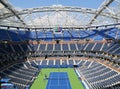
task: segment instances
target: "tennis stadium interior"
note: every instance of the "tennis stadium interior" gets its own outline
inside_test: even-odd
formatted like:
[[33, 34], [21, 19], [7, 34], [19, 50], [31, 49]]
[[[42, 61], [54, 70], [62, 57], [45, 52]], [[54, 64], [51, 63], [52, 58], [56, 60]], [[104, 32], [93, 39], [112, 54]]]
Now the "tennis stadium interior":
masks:
[[[30, 89], [36, 78], [38, 76], [42, 69], [49, 68], [73, 68], [80, 81], [84, 87], [84, 89], [120, 89], [120, 0], [103, 0], [103, 3], [96, 9], [86, 8], [67, 6], [58, 5], [38, 7], [37, 8], [17, 9], [10, 2], [6, 0], [0, 0], [0, 73], [1, 83], [9, 81], [10, 84], [14, 84], [17, 88], [5, 88], [5, 86], [1, 87], [3, 89]], [[80, 85], [75, 85], [78, 86]]]

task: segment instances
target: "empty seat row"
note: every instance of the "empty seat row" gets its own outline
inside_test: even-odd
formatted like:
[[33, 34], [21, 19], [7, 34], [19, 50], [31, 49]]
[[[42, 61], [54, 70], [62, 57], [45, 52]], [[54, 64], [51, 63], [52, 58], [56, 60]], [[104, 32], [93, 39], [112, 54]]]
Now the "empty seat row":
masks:
[[8, 82], [15, 84], [18, 88], [19, 89], [26, 89], [27, 84], [28, 85], [31, 86], [31, 85], [34, 81], [36, 76], [38, 75], [40, 70], [38, 70], [38, 69], [33, 67], [29, 65], [28, 66], [26, 65], [25, 67], [25, 63], [19, 63], [21, 64], [17, 64], [12, 66], [7, 69], [1, 71], [0, 74], [1, 78], [5, 79], [3, 78], [8, 78], [11, 80]]
[[[88, 83], [92, 89], [102, 89], [112, 87], [114, 85], [116, 85], [120, 83], [120, 74], [117, 72], [101, 64], [94, 62], [90, 67], [86, 66], [87, 67], [80, 67], [75, 70], [77, 70], [80, 75], [81, 73], [82, 78], [83, 76], [87, 82], [85, 83]], [[119, 88], [118, 89], [120, 88], [120, 85]]]

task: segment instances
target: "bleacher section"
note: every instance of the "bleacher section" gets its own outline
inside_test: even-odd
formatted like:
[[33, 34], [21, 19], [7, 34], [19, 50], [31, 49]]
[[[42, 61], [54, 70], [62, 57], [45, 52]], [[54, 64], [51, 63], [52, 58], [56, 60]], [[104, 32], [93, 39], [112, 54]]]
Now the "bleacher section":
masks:
[[[83, 80], [89, 85], [90, 89], [111, 89], [113, 88], [111, 87], [116, 85], [117, 87], [120, 83], [120, 73], [117, 72], [103, 65], [96, 62], [94, 62], [90, 65], [92, 66], [84, 65], [84, 64], [82, 65], [78, 68], [76, 68], [78, 74], [82, 80]], [[119, 87], [114, 88], [117, 89], [119, 89]]]
[[34, 81], [39, 72], [39, 70], [38, 69], [33, 67], [27, 63], [22, 63], [24, 64], [19, 63], [21, 64], [17, 64], [12, 66], [7, 69], [0, 71], [0, 74], [1, 78], [8, 78], [11, 80], [9, 82], [13, 84], [16, 84], [14, 85], [18, 87], [18, 89], [26, 89], [26, 86], [29, 86], [30, 87]]
[[32, 66], [33, 64], [34, 67], [43, 68], [66, 68], [70, 67], [73, 68], [74, 64], [78, 64], [79, 61], [76, 62], [75, 60], [71, 59], [66, 60], [62, 59], [64, 60], [60, 59], [58, 60], [54, 59], [54, 60], [45, 59], [43, 60], [34, 60], [30, 62]]
[[79, 50], [94, 51], [104, 51], [106, 52], [116, 54], [114, 53], [119, 52], [120, 48], [120, 44], [108, 43], [100, 43], [94, 42], [90, 43], [88, 42], [83, 44], [81, 43], [76, 43], [78, 44], [73, 43], [53, 44], [18, 44], [20, 45], [14, 44], [0, 44], [0, 48], [3, 53], [5, 52], [9, 53], [20, 52], [18, 51], [23, 52], [25, 52], [34, 51], [32, 52], [36, 51], [40, 52], [41, 51], [63, 51], [61, 50], [66, 51], [79, 51], [77, 50], [81, 51]]
[[[96, 57], [100, 57], [104, 59], [106, 58], [117, 63], [120, 63], [120, 57], [119, 59], [120, 53], [120, 44], [118, 43], [110, 42], [112, 43], [102, 42], [91, 42], [77, 43], [77, 44], [73, 42], [74, 43], [71, 43], [67, 42], [69, 43], [52, 44], [52, 42], [50, 43], [33, 44], [20, 43], [22, 44], [16, 44], [4, 43], [0, 44], [0, 49], [1, 59], [3, 59], [5, 60], [1, 60], [0, 64], [1, 62], [2, 66], [6, 60], [7, 59], [13, 60], [19, 59], [26, 58], [26, 56], [30, 57], [41, 56], [41, 57], [45, 56], [43, 57], [59, 55], [60, 56], [66, 56], [70, 55], [72, 56], [76, 55], [77, 56], [82, 55]], [[19, 57], [20, 56], [22, 57]], [[117, 56], [119, 57], [116, 57]], [[10, 60], [7, 60], [8, 61]]]
[[[86, 45], [84, 47], [82, 46], [79, 47], [74, 44], [56, 44], [56, 48], [55, 49], [53, 44], [40, 44], [40, 49], [38, 51], [44, 50], [43, 51], [54, 51], [55, 50], [55, 51], [61, 51], [61, 49], [65, 51], [75, 51], [76, 50], [76, 48], [80, 48], [81, 50], [86, 50], [86, 51], [99, 51], [98, 49], [100, 49], [100, 51], [105, 51], [105, 52], [111, 53], [111, 54], [116, 54], [117, 52], [120, 52], [119, 50], [120, 50], [120, 44], [116, 44], [115, 45], [111, 43], [106, 43], [105, 45], [104, 43], [86, 43]], [[9, 47], [9, 45], [8, 44], [6, 48], [8, 47], [9, 48], [9, 51], [8, 52], [10, 51], [10, 52], [14, 52], [12, 51], [12, 48], [16, 49], [16, 48], [14, 48], [14, 44], [13, 47]], [[33, 48], [33, 50], [32, 51], [35, 51], [37, 47], [38, 48], [38, 45], [33, 45], [31, 49]], [[25, 49], [29, 49], [25, 45], [21, 45], [23, 49], [25, 50]], [[22, 49], [18, 49], [18, 50], [16, 50], [16, 53], [18, 50], [21, 50], [22, 51]], [[82, 44], [78, 44], [78, 45], [82, 45]], [[11, 51], [10, 51], [10, 48], [11, 48]], [[104, 47], [102, 48], [102, 46]], [[28, 51], [30, 51], [28, 50]], [[58, 46], [59, 45], [59, 46]], [[104, 46], [103, 46], [104, 45]], [[1, 47], [2, 48], [2, 47]], [[119, 53], [118, 54], [119, 54]]]
[[[87, 39], [91, 39], [96, 41], [98, 40], [109, 39], [107, 38], [112, 39], [120, 39], [119, 36], [120, 38], [120, 30], [117, 29], [119, 28], [108, 28], [110, 29], [105, 29], [97, 30], [99, 29], [89, 30], [81, 30], [83, 29], [75, 30], [63, 29], [62, 34], [54, 34], [54, 32], [50, 30], [51, 31], [43, 31], [45, 30], [44, 29], [36, 30], [35, 32], [34, 28], [32, 31], [27, 31], [19, 29], [20, 30], [15, 29], [17, 30], [8, 29], [4, 30], [6, 29], [0, 29], [0, 34], [3, 34], [0, 36], [0, 40], [8, 40], [18, 42], [18, 41], [33, 40], [45, 40], [49, 41], [47, 40], [51, 41], [53, 39], [57, 39], [55, 40], [60, 39], [66, 40], [77, 39], [82, 39], [80, 40]], [[42, 31], [40, 30], [44, 30]]]

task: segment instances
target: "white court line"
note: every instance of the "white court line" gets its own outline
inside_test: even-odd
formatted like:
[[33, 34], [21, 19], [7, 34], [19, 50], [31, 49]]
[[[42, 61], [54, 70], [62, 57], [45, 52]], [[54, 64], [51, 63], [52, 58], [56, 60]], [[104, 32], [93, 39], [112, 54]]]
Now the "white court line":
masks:
[[[66, 81], [67, 89], [69, 89], [68, 80], [67, 78]], [[68, 76], [67, 74], [66, 76]]]
[[[49, 81], [48, 89], [50, 89], [51, 83], [51, 78]], [[49, 77], [52, 76], [52, 73], [51, 73]]]
[[58, 86], [60, 85], [59, 82], [60, 83], [59, 81], [60, 77], [59, 79], [60, 73], [58, 73]]
[[71, 87], [69, 77], [67, 73], [67, 75], [68, 79], [66, 79], [67, 83], [67, 88], [70, 89], [71, 89]]

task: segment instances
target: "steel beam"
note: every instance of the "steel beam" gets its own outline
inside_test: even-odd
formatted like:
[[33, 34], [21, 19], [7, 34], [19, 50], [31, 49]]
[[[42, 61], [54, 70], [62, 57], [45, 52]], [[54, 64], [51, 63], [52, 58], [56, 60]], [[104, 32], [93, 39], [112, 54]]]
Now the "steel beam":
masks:
[[[111, 4], [114, 0], [106, 0], [102, 3], [104, 4], [101, 4], [101, 5], [96, 12], [95, 16], [91, 19], [88, 25], [91, 25], [95, 20], [103, 11], [103, 10]], [[109, 13], [109, 14], [113, 16], [113, 14]], [[119, 17], [118, 19], [120, 19]]]
[[61, 11], [65, 12], [63, 11], [67, 12], [65, 11], [70, 12], [82, 12], [91, 14], [95, 14], [94, 18], [92, 20], [96, 18], [97, 18], [98, 15], [109, 17], [115, 19], [120, 19], [120, 17], [117, 16], [112, 14], [113, 13], [106, 12], [102, 12], [105, 7], [100, 9], [100, 10], [93, 9], [87, 8], [73, 7], [62, 6], [58, 6], [52, 7], [54, 6], [51, 6], [47, 7], [43, 7], [35, 8], [25, 9], [20, 11], [16, 11], [15, 14], [9, 13], [7, 13], [0, 15], [0, 19], [5, 19], [11, 17], [15, 16], [13, 15], [17, 15], [17, 16], [26, 14], [31, 13], [29, 14], [40, 12], [50, 12], [57, 11]]
[[12, 7], [13, 6], [9, 4], [8, 1], [4, 0], [0, 0], [0, 2], [3, 6], [4, 4], [4, 7], [8, 9], [11, 13], [12, 15], [17, 17], [20, 22], [25, 26], [27, 24], [23, 21], [25, 20], [21, 20], [23, 19], [18, 15], [16, 10]]

